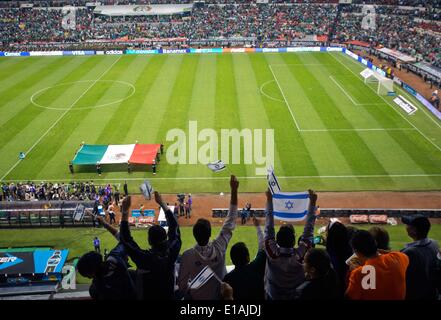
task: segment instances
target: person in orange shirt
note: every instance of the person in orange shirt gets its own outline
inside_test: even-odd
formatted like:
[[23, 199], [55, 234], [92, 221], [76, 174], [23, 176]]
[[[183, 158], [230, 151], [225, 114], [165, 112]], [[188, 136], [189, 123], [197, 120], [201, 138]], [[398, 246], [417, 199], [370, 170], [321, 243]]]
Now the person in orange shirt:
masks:
[[345, 294], [346, 298], [353, 300], [404, 300], [406, 296], [406, 271], [409, 264], [409, 258], [404, 254], [400, 252], [393, 252], [382, 254], [378, 252], [376, 241], [368, 231], [362, 230], [358, 230], [355, 234], [351, 242], [352, 247], [355, 254], [360, 263], [360, 265], [351, 271], [349, 278], [349, 284]]

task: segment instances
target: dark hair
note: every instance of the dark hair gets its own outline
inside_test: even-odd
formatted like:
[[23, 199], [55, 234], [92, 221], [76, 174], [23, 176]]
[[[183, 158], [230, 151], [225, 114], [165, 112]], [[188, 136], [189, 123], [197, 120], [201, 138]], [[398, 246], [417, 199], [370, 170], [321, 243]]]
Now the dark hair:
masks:
[[207, 245], [210, 237], [211, 237], [211, 226], [210, 222], [206, 219], [200, 218], [193, 227], [193, 235], [196, 240], [198, 244], [198, 245], [203, 246]]
[[330, 258], [325, 249], [312, 248], [306, 253], [305, 258], [305, 263], [310, 267], [314, 267], [317, 272], [317, 276], [321, 277], [327, 275], [332, 268]]
[[157, 247], [162, 243], [164, 243], [167, 237], [167, 236], [166, 232], [164, 228], [158, 225], [152, 225], [148, 230], [148, 240], [149, 244], [153, 247]]
[[250, 260], [249, 251], [245, 243], [243, 242], [239, 242], [235, 244], [231, 247], [230, 253], [231, 259], [234, 265], [237, 266], [243, 266], [248, 264]]
[[373, 227], [372, 227], [368, 230], [371, 234], [375, 240], [377, 244], [377, 248], [379, 249], [386, 250], [390, 250], [389, 243], [390, 239], [388, 233], [384, 228], [375, 226]]
[[101, 254], [98, 253], [94, 251], [90, 251], [82, 256], [79, 260], [77, 264], [77, 268], [79, 273], [84, 277], [90, 276], [94, 276], [98, 271], [103, 261], [102, 258]]
[[285, 248], [290, 248], [294, 247], [295, 239], [295, 232], [293, 227], [290, 223], [286, 225], [282, 225], [277, 233], [276, 237], [276, 241], [279, 246]]
[[344, 260], [348, 259], [352, 254], [352, 249], [350, 245], [350, 236], [347, 227], [343, 224], [339, 222], [334, 223], [329, 225], [328, 228], [326, 240], [326, 249], [330, 254], [334, 255], [338, 258]]
[[375, 255], [377, 251], [377, 244], [373, 236], [368, 231], [364, 230], [358, 230], [354, 235], [351, 241], [351, 245], [354, 251], [356, 251], [362, 254], [367, 257], [371, 257]]

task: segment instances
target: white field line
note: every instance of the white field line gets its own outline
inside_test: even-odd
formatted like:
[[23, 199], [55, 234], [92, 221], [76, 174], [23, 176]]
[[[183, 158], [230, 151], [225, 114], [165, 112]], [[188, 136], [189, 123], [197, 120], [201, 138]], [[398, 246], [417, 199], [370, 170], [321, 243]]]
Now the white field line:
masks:
[[[409, 178], [432, 177], [441, 177], [441, 173], [439, 174], [401, 174], [379, 175], [322, 175], [300, 176], [276, 176], [280, 179], [295, 179], [299, 180], [304, 179], [350, 179], [373, 178]], [[19, 180], [6, 180], [9, 182], [21, 182], [25, 181], [36, 182], [49, 182], [92, 181], [143, 181], [147, 178], [129, 178], [125, 177], [123, 178], [102, 178], [94, 179], [96, 178], [82, 179], [45, 179], [29, 180], [25, 179]], [[224, 177], [148, 177], [149, 180], [228, 180], [231, 178], [226, 176]], [[266, 176], [241, 176], [237, 179], [259, 179], [266, 180]]]
[[286, 105], [296, 126], [298, 131], [300, 131], [301, 130], [297, 122], [289, 104], [283, 91], [273, 70], [270, 64], [269, 66], [270, 70], [273, 76], [284, 99]]
[[[25, 153], [28, 154], [36, 147], [49, 132], [58, 124], [75, 105], [96, 83], [97, 82], [119, 61], [122, 56], [119, 56], [111, 65], [111, 66], [102, 73], [99, 78], [96, 79], [70, 106], [70, 107], [66, 109], [66, 111], [62, 113], [58, 119], [48, 128], [46, 132], [43, 133], [37, 140]], [[21, 160], [18, 160], [0, 179], [0, 181], [4, 180], [5, 177], [19, 164]]]
[[304, 132], [355, 132], [367, 132], [386, 131], [412, 131], [416, 130], [413, 128], [364, 128], [358, 129], [355, 128], [351, 129], [303, 129], [299, 131]]
[[[380, 98], [384, 100], [387, 104], [391, 106], [394, 111], [398, 114], [416, 130], [429, 142], [437, 149], [441, 152], [441, 147], [436, 144], [420, 130], [411, 122], [400, 112], [388, 101], [383, 97], [384, 96], [379, 95]], [[360, 77], [353, 70], [348, 67], [342, 62], [331, 54], [329, 55], [357, 77], [360, 81], [362, 81]], [[369, 87], [373, 92], [377, 93], [374, 89], [369, 86], [366, 87]]]
[[309, 63], [307, 64], [270, 64], [270, 66], [280, 67], [281, 66], [332, 66], [331, 64], [327, 64], [313, 63]]
[[355, 106], [359, 105], [349, 94], [333, 77], [331, 74], [329, 77], [341, 90], [346, 96]]
[[260, 89], [260, 93], [266, 97], [274, 101], [285, 103], [283, 102], [285, 101], [277, 98], [275, 98], [266, 93], [263, 89], [266, 85], [272, 82], [275, 82], [275, 80], [270, 80], [268, 81], [267, 81], [261, 85]]

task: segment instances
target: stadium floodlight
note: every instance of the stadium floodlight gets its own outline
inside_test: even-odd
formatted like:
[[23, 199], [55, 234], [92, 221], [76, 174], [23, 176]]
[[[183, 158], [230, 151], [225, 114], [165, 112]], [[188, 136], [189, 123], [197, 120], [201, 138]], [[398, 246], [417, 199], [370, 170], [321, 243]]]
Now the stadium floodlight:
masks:
[[368, 85], [368, 84], [372, 83], [376, 84], [376, 90], [377, 94], [382, 95], [387, 95], [394, 92], [393, 80], [385, 77], [374, 71], [368, 68], [367, 68], [360, 72], [360, 74], [364, 79], [364, 83]]

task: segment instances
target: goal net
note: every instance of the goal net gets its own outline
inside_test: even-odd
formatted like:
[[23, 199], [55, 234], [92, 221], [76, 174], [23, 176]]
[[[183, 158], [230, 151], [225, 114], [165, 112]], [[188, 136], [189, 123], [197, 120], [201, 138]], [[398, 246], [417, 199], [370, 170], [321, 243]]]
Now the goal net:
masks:
[[375, 89], [378, 95], [386, 95], [390, 93], [394, 92], [394, 84], [392, 79], [389, 79], [368, 68], [364, 69], [360, 74], [364, 79], [365, 84], [374, 86]]

